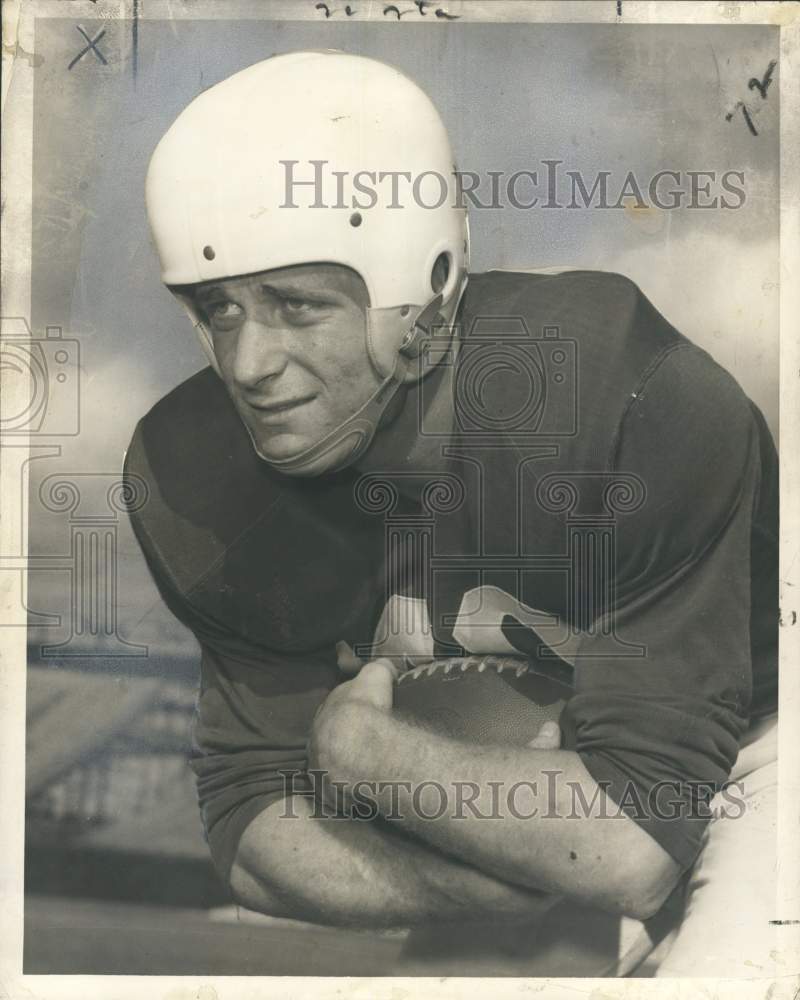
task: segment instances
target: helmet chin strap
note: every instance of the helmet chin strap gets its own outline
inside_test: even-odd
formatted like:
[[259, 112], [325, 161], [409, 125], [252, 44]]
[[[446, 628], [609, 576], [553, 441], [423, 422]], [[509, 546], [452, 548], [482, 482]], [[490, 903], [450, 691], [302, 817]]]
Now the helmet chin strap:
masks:
[[[403, 317], [401, 307], [391, 308], [367, 309], [366, 339], [369, 361], [382, 379], [377, 389], [358, 410], [313, 445], [296, 454], [283, 459], [270, 458], [261, 453], [251, 431], [247, 428], [255, 451], [262, 460], [278, 471], [289, 475], [310, 477], [338, 471], [360, 458], [371, 444], [385, 411], [414, 368], [419, 368], [419, 360], [424, 344], [429, 338], [433, 327], [447, 327], [452, 338], [454, 321], [467, 279], [465, 274], [460, 288], [453, 298], [453, 306], [446, 311], [451, 316], [449, 321], [439, 313], [443, 303], [442, 294], [437, 294], [413, 316]], [[189, 299], [181, 296], [185, 307], [193, 320], [205, 354], [214, 370], [222, 376], [214, 351], [212, 339]], [[393, 342], [390, 331], [400, 323], [407, 325], [395, 353], [391, 369], [386, 373], [387, 363], [378, 356], [378, 347]], [[417, 378], [422, 378], [426, 373], [417, 371]]]
[[[296, 476], [311, 476], [335, 472], [354, 462], [365, 453], [372, 441], [385, 411], [399, 389], [407, 380], [407, 375], [418, 362], [424, 344], [437, 320], [442, 321], [439, 311], [442, 305], [442, 295], [438, 294], [411, 319], [400, 343], [392, 369], [369, 399], [354, 413], [315, 444], [297, 454], [284, 459], [269, 458], [260, 453], [251, 435], [256, 452], [268, 464], [280, 472]], [[377, 314], [394, 314], [400, 310], [367, 310], [367, 338], [370, 360], [378, 372], [382, 374], [379, 360], [374, 355], [373, 344], [380, 339], [372, 328], [378, 318]]]

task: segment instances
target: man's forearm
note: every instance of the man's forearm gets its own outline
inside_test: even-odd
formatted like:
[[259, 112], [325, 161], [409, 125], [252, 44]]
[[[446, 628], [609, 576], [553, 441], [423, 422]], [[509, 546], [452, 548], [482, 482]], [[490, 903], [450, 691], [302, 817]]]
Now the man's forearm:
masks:
[[[471, 747], [408, 725], [391, 716], [363, 706], [345, 705], [329, 717], [330, 736], [322, 738], [329, 755], [318, 762], [333, 778], [351, 787], [362, 781], [384, 816], [443, 852], [507, 882], [548, 892], [568, 894], [588, 904], [638, 917], [648, 917], [666, 897], [679, 873], [678, 866], [648, 834], [607, 800], [576, 753], [509, 747]], [[370, 749], [361, 755], [347, 733], [358, 731], [360, 746]], [[581, 809], [579, 804], [595, 802], [594, 810]]]
[[444, 921], [463, 922], [478, 920], [532, 922], [553, 905], [557, 897], [511, 885], [487, 875], [376, 822], [314, 817], [314, 805], [307, 797], [297, 796], [285, 802], [276, 802], [255, 818], [242, 835], [231, 875], [231, 889], [241, 905], [273, 915], [330, 924], [369, 927], [412, 926]]

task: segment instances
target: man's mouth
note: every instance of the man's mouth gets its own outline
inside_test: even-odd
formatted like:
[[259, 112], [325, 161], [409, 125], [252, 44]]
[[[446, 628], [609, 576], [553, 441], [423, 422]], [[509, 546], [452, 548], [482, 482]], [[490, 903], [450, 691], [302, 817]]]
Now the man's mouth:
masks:
[[274, 400], [255, 402], [248, 402], [248, 406], [259, 414], [259, 417], [264, 420], [277, 419], [282, 417], [287, 413], [296, 409], [311, 401], [314, 397], [314, 394], [305, 396], [279, 400]]

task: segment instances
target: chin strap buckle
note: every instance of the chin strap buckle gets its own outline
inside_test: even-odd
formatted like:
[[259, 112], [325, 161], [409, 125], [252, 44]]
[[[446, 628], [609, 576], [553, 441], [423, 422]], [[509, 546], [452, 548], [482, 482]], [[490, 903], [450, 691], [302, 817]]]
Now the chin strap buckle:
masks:
[[441, 294], [437, 294], [416, 316], [411, 327], [406, 333], [399, 347], [399, 353], [408, 359], [414, 359], [420, 356], [424, 342], [430, 335], [431, 328], [439, 313], [443, 300]]

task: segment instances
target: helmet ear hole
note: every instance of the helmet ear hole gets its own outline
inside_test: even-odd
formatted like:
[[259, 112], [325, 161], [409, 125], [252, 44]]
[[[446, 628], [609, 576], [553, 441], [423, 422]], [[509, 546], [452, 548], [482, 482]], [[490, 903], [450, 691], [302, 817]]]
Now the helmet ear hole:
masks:
[[432, 290], [436, 295], [446, 286], [450, 275], [451, 263], [451, 255], [447, 252], [442, 252], [436, 259], [432, 268], [430, 281]]

